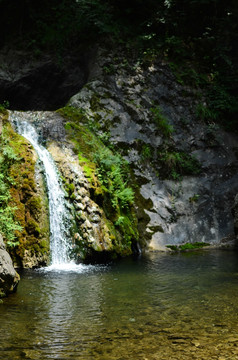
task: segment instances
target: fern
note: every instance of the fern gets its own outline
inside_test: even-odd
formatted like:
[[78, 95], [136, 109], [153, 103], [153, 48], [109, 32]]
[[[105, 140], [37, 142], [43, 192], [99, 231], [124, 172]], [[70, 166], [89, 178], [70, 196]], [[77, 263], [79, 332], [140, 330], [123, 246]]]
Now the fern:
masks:
[[9, 205], [9, 202], [11, 198], [9, 190], [10, 184], [13, 184], [13, 180], [8, 175], [9, 169], [12, 163], [19, 160], [19, 158], [12, 147], [8, 144], [7, 135], [4, 128], [3, 131], [0, 141], [1, 148], [0, 153], [0, 232], [7, 240], [7, 244], [12, 247], [18, 245], [17, 241], [15, 242], [16, 235], [16, 231], [21, 231], [22, 227], [14, 221], [14, 214], [17, 208]]
[[95, 154], [95, 161], [98, 167], [97, 170], [97, 174], [98, 178], [102, 185], [106, 187], [110, 198], [111, 203], [114, 209], [128, 209], [132, 204], [134, 200], [134, 193], [131, 188], [127, 187], [126, 168], [126, 163], [124, 159], [118, 155], [114, 155], [109, 149], [104, 149]]

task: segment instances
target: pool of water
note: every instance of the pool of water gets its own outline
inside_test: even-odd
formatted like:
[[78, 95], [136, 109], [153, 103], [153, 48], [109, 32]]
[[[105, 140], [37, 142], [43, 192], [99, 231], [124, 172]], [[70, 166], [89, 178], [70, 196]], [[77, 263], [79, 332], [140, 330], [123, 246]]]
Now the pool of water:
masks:
[[171, 255], [154, 253], [138, 259], [125, 259], [106, 266], [82, 266], [74, 271], [42, 271], [31, 270], [23, 272], [17, 292], [4, 300], [0, 307], [0, 359], [7, 360], [27, 359], [38, 360], [55, 359], [66, 360], [113, 360], [196, 359], [230, 359], [238, 359], [238, 253], [230, 251], [198, 251], [189, 253]]

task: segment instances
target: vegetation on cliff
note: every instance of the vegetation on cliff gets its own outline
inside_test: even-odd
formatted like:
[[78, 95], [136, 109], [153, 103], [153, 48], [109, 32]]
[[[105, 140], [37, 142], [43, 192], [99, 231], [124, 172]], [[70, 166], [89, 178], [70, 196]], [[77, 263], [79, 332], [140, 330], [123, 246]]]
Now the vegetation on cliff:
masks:
[[37, 193], [36, 189], [35, 174], [35, 162], [31, 145], [21, 136], [15, 133], [7, 119], [7, 113], [2, 112], [1, 115], [3, 121], [2, 132], [0, 138], [0, 206], [0, 230], [6, 242], [8, 249], [14, 260], [19, 265], [28, 261], [28, 256], [32, 257], [34, 256], [38, 257], [48, 253], [49, 249], [49, 242], [47, 241], [48, 233], [48, 224], [46, 215], [44, 215], [45, 207], [41, 198]]
[[[197, 104], [195, 121], [208, 124], [210, 131], [210, 142], [214, 142], [211, 136], [216, 130], [216, 123], [222, 124], [227, 130], [237, 131], [237, 56], [236, 52], [237, 34], [236, 16], [238, 8], [234, 0], [229, 0], [225, 3], [220, 0], [165, 0], [144, 2], [140, 0], [126, 1], [93, 0], [33, 1], [23, 0], [10, 2], [6, 0], [0, 1], [1, 12], [7, 15], [0, 24], [2, 36], [0, 46], [11, 47], [30, 50], [35, 59], [46, 53], [54, 53], [60, 65], [73, 50], [83, 50], [102, 41], [105, 49], [112, 47], [123, 49], [123, 54], [109, 57], [102, 69], [105, 77], [110, 77], [118, 64], [132, 74], [135, 68], [151, 69], [158, 59], [162, 60], [174, 73], [177, 84], [188, 85], [196, 89]], [[93, 94], [90, 101], [90, 108], [94, 114], [88, 119], [83, 109], [64, 108], [59, 111], [66, 119], [66, 130], [74, 144], [77, 155], [86, 175], [91, 183], [91, 195], [103, 209], [113, 228], [121, 234], [121, 240], [115, 244], [118, 253], [130, 253], [131, 244], [138, 239], [137, 224], [133, 209], [134, 192], [127, 178], [128, 167], [108, 141], [109, 135], [100, 128], [100, 103], [98, 94]], [[42, 240], [46, 231], [39, 226], [38, 212], [43, 207], [40, 198], [36, 195], [33, 175], [34, 162], [26, 145], [20, 145], [27, 151], [22, 155], [17, 147], [19, 140], [15, 138], [14, 143], [4, 143], [14, 151], [3, 150], [2, 155], [5, 163], [10, 165], [2, 174], [0, 186], [5, 217], [10, 210], [9, 220], [10, 230], [1, 230], [12, 234], [14, 252], [22, 258], [28, 243], [34, 254], [48, 249]], [[150, 163], [160, 179], [181, 180], [182, 175], [197, 175], [200, 171], [200, 165], [196, 159], [187, 152], [174, 146], [172, 138], [174, 129], [169, 123], [158, 104], [152, 104], [150, 121], [156, 124], [158, 131], [163, 139], [164, 145], [155, 150], [150, 144], [138, 140], [137, 144], [141, 154], [141, 160]], [[68, 192], [73, 199], [74, 193], [73, 184], [68, 184]], [[11, 139], [12, 133], [8, 128], [7, 139]], [[14, 179], [15, 183], [11, 183], [9, 175]], [[10, 234], [7, 241], [11, 241]]]
[[129, 255], [132, 251], [131, 247], [138, 239], [137, 222], [133, 207], [134, 203], [134, 192], [129, 183], [129, 168], [125, 160], [117, 153], [105, 145], [93, 132], [90, 120], [82, 109], [77, 109], [68, 106], [57, 111], [66, 118], [66, 122], [65, 127], [69, 138], [74, 144], [74, 151], [78, 154], [79, 162], [83, 169], [86, 176], [90, 183], [90, 188], [91, 198], [102, 207], [108, 220], [107, 223], [113, 235], [112, 243], [113, 247], [113, 253], [120, 255]]
[[[10, 188], [14, 183], [13, 179], [9, 175], [9, 169], [11, 164], [19, 160], [19, 159], [16, 153], [10, 145], [8, 139], [6, 138], [5, 127], [1, 128], [2, 133], [0, 139], [0, 233], [4, 235], [7, 240], [7, 246], [16, 246], [20, 243], [16, 239], [15, 231], [21, 231], [22, 227], [14, 221], [14, 214], [17, 208], [10, 205], [10, 201], [11, 197], [10, 192]], [[7, 117], [7, 113], [2, 109], [0, 116], [1, 122]]]
[[[0, 24], [1, 34], [1, 47], [11, 43], [31, 50], [34, 56], [39, 56], [42, 52], [51, 51], [58, 52], [58, 58], [60, 63], [63, 54], [73, 48], [85, 48], [101, 39], [109, 46], [116, 46], [120, 44], [128, 51], [127, 62], [132, 57], [137, 59], [141, 64], [146, 65], [152, 63], [158, 57], [166, 59], [180, 83], [191, 84], [201, 89], [201, 102], [198, 108], [198, 116], [206, 121], [222, 123], [228, 130], [237, 130], [237, 103], [236, 99], [238, 82], [237, 71], [237, 20], [238, 9], [237, 2], [233, 0], [224, 1], [218, 0], [152, 0], [145, 2], [140, 0], [126, 1], [93, 0], [33, 1], [13, 1], [1, 0], [0, 5], [0, 11], [5, 15]], [[105, 71], [113, 71], [113, 64], [109, 64]]]

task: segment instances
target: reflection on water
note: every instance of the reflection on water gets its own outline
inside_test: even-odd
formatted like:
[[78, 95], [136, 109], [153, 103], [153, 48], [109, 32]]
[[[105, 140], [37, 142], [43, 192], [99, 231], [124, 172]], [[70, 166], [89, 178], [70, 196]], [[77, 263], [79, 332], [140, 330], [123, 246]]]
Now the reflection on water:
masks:
[[127, 259], [108, 266], [83, 266], [79, 271], [24, 271], [17, 293], [4, 300], [0, 307], [0, 359], [8, 360], [29, 359], [36, 360], [40, 359], [107, 360], [142, 359], [146, 360], [163, 359], [238, 359], [238, 254], [230, 251], [203, 251], [191, 253], [173, 255], [161, 254], [153, 254], [139, 260]]

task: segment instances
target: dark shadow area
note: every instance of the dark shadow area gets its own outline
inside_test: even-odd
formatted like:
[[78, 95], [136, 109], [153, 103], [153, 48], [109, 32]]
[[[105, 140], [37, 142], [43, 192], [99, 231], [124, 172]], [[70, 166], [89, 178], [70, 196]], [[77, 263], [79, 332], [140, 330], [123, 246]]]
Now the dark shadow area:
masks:
[[12, 110], [55, 110], [65, 105], [70, 98], [82, 88], [87, 81], [88, 75], [88, 66], [90, 54], [76, 54], [65, 57], [57, 58], [49, 55], [41, 57], [37, 59], [33, 58], [30, 53], [16, 52], [12, 51], [0, 52], [0, 104], [6, 103], [8, 108]]

